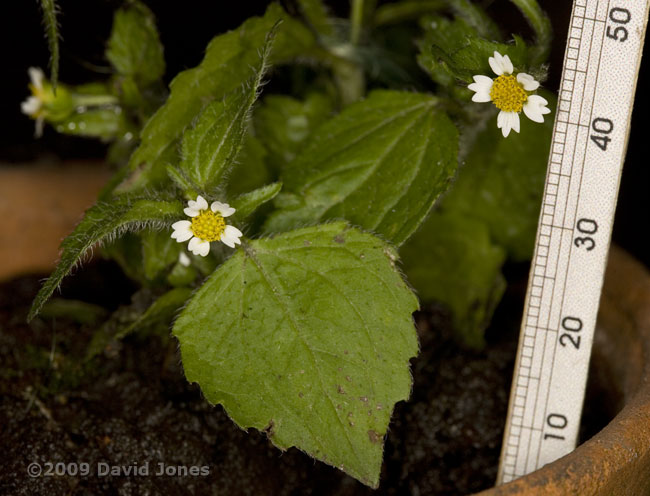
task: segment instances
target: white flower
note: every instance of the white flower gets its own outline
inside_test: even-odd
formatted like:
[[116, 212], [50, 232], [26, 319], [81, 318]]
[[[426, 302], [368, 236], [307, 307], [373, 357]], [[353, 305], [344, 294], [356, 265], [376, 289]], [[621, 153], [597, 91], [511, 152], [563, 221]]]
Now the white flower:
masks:
[[44, 73], [40, 68], [30, 67], [28, 73], [31, 81], [29, 86], [32, 93], [26, 100], [21, 103], [21, 110], [23, 113], [36, 120], [36, 135], [38, 136], [42, 135], [44, 116], [43, 107], [47, 97], [45, 92], [43, 83], [45, 79]]
[[224, 219], [235, 213], [235, 209], [226, 204], [215, 201], [209, 207], [207, 202], [200, 194], [195, 201], [188, 201], [188, 207], [184, 209], [184, 213], [193, 219], [178, 221], [172, 225], [173, 231], [171, 237], [179, 242], [189, 241], [188, 248], [194, 255], [206, 256], [210, 249], [210, 242], [219, 241], [232, 248], [241, 243], [239, 239], [243, 233], [233, 226], [227, 225]]
[[540, 123], [544, 121], [544, 115], [550, 113], [547, 100], [540, 96], [531, 93], [538, 89], [540, 84], [530, 74], [522, 73], [513, 76], [514, 67], [508, 55], [504, 56], [495, 51], [494, 56], [487, 59], [492, 70], [498, 76], [494, 80], [488, 76], [480, 75], [473, 76], [474, 82], [467, 87], [475, 92], [472, 98], [473, 102], [492, 102], [500, 111], [497, 118], [497, 125], [502, 131], [504, 137], [508, 136], [511, 130], [520, 132], [520, 120], [519, 115], [522, 110], [530, 120]]

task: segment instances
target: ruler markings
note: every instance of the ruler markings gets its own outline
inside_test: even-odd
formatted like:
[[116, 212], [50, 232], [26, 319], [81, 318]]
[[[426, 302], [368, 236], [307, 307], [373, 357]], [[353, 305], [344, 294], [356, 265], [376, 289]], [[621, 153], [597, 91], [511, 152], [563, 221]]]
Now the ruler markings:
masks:
[[[552, 353], [552, 370], [555, 363], [556, 354], [556, 350], [555, 346], [547, 346], [548, 342], [548, 333], [545, 333], [541, 363], [544, 364], [547, 351]], [[548, 414], [548, 405], [549, 393], [552, 382], [552, 376], [550, 373], [548, 379], [546, 386], [546, 391], [544, 408], [542, 418], [538, 420], [543, 423]], [[533, 448], [536, 455], [535, 460], [535, 467], [539, 465], [539, 459], [541, 452], [541, 445], [542, 439], [540, 435], [539, 442], [534, 446], [529, 441], [528, 450], [528, 454]], [[576, 151], [578, 147], [579, 131], [576, 131], [570, 163], [571, 173], [575, 162]], [[562, 224], [565, 224], [570, 194], [571, 177], [569, 177], [569, 184], [564, 207]], [[589, 38], [589, 44], [585, 79], [588, 74], [591, 51], [593, 48], [593, 30]], [[587, 88], [585, 85], [580, 85], [581, 95], [577, 100], [584, 99]], [[559, 329], [563, 305], [561, 305], [557, 316], [557, 329]], [[569, 258], [566, 264], [564, 281], [565, 283], [570, 261], [570, 255], [571, 251], [569, 246]], [[528, 455], [525, 464], [525, 473], [535, 468], [529, 465]], [[578, 112], [577, 122], [580, 123], [581, 119], [583, 106], [581, 105]], [[558, 262], [563, 253], [563, 244], [561, 243], [558, 252]], [[538, 389], [535, 402], [535, 410], [538, 410], [537, 406], [539, 399], [539, 394], [540, 390]], [[555, 277], [551, 292], [555, 294]], [[567, 292], [562, 290], [562, 300]], [[556, 266], [555, 275], [556, 278], [559, 262]], [[569, 58], [569, 49], [567, 49], [566, 58]], [[553, 342], [557, 345], [557, 341], [554, 336]], [[561, 238], [565, 237], [563, 232]], [[583, 23], [586, 19], [583, 16]]]
[[[528, 286], [520, 341], [516, 359], [508, 421], [504, 435], [504, 448], [499, 469], [499, 482], [506, 482], [534, 470], [571, 450], [576, 441], [595, 321], [625, 149], [632, 105], [650, 0], [623, 3], [619, 0], [575, 0], [570, 22], [545, 186], [538, 225], [538, 233]], [[586, 227], [598, 233], [587, 252], [578, 242]], [[572, 340], [578, 355], [562, 340], [580, 331], [577, 344]], [[587, 256], [588, 251], [597, 246], [598, 250]], [[594, 139], [594, 132], [605, 135]], [[626, 51], [632, 50], [633, 59]]]
[[[530, 446], [531, 444], [533, 431], [532, 426], [527, 426], [528, 434], [528, 442], [527, 447], [529, 448], [526, 452], [526, 455], [524, 461], [524, 468], [528, 465], [528, 461], [530, 454]], [[526, 310], [526, 319], [529, 329], [525, 329], [525, 335], [527, 335], [530, 328], [537, 329], [537, 325], [532, 325], [533, 323], [530, 318], [530, 311], [528, 307]], [[528, 381], [524, 384], [523, 378], [520, 374], [516, 381], [524, 391], [528, 392]], [[554, 175], [550, 175], [557, 172], [551, 169], [547, 174], [547, 182], [553, 181], [551, 182], [555, 183], [555, 179], [559, 176]], [[525, 410], [534, 410], [537, 402], [537, 397], [539, 393], [539, 387], [537, 387], [535, 393], [534, 400], [534, 404], [530, 406], [533, 408], [528, 408]], [[515, 459], [516, 461], [519, 457], [520, 439], [519, 436], [516, 442]], [[532, 335], [533, 345], [536, 345], [538, 337], [538, 333], [533, 330]], [[516, 463], [512, 463], [510, 466], [513, 475], [516, 468]], [[513, 421], [513, 425], [524, 427], [523, 422], [517, 423]], [[523, 360], [518, 356], [519, 366], [520, 368], [523, 364]], [[558, 162], [557, 158], [552, 155], [551, 158], [552, 162]], [[554, 214], [555, 212], [555, 201], [551, 200], [550, 202], [553, 206]], [[565, 57], [569, 57], [569, 53], [567, 49], [567, 53], [565, 53]], [[533, 401], [533, 396], [529, 395], [530, 401]], [[561, 164], [562, 156], [560, 155], [559, 163]], [[554, 200], [557, 200], [557, 196], [554, 194]], [[573, 89], [569, 95], [573, 96]], [[536, 260], [539, 256], [537, 253]], [[532, 277], [533, 281], [536, 278]], [[553, 139], [555, 142], [555, 135]], [[543, 283], [542, 285], [542, 292], [543, 290]], [[536, 321], [535, 324], [539, 324]], [[545, 334], [544, 338], [545, 340], [546, 333]], [[542, 358], [542, 364], [543, 362], [543, 356]], [[569, 120], [567, 117], [567, 121]], [[559, 183], [559, 179], [557, 182]], [[534, 421], [534, 417], [532, 420]], [[545, 349], [545, 343], [544, 346]]]
[[[589, 107], [589, 122], [592, 122], [593, 110], [597, 89], [595, 84], [599, 77], [602, 58], [602, 47], [605, 40], [605, 30], [603, 25], [603, 30], [600, 47], [597, 58], [597, 62], [594, 81], [593, 90]], [[587, 156], [587, 148], [582, 149], [582, 158], [579, 177], [579, 186], [575, 203], [575, 208], [571, 210], [575, 213], [580, 203], [581, 187], [585, 163]], [[544, 413], [542, 419], [547, 419], [549, 414], [549, 404], [552, 381], [552, 376], [549, 380], [545, 402]], [[573, 253], [573, 244], [570, 242], [568, 257], [563, 281], [565, 285], [567, 281]], [[560, 327], [560, 322], [566, 302], [567, 290], [566, 292], [566, 285], [562, 293], [562, 300], [559, 311], [557, 325], [558, 331]], [[590, 40], [587, 62], [587, 71], [591, 64], [593, 41], [595, 37], [595, 27]], [[554, 344], [552, 351], [551, 370], [554, 370], [557, 356], [558, 340], [554, 340]], [[536, 463], [534, 468], [540, 466], [540, 458], [542, 454], [541, 443], [541, 438], [537, 449], [537, 456]], [[590, 88], [585, 84], [583, 92], [583, 101], [587, 100], [587, 92]], [[581, 104], [578, 119], [580, 123], [582, 115], [585, 106]], [[607, 6], [606, 13], [610, 10], [610, 0], [607, 0]], [[572, 160], [572, 168], [575, 161], [575, 148]], [[576, 148], [577, 146], [579, 133], [576, 133]], [[567, 203], [571, 197], [567, 196]], [[575, 225], [575, 217], [572, 224]], [[571, 237], [573, 240], [573, 228]], [[582, 404], [580, 404], [580, 409], [582, 408]], [[600, 1], [596, 4], [599, 5]]]

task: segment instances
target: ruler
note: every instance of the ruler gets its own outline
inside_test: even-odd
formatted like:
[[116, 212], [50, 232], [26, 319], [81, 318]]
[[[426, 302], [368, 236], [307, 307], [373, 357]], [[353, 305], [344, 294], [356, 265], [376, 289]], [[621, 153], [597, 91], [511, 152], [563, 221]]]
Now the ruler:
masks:
[[648, 16], [650, 0], [574, 0], [538, 229], [528, 285], [497, 482], [505, 483], [529, 473], [571, 452], [576, 446], [594, 331], [607, 258], [623, 161], [627, 145], [633, 102]]

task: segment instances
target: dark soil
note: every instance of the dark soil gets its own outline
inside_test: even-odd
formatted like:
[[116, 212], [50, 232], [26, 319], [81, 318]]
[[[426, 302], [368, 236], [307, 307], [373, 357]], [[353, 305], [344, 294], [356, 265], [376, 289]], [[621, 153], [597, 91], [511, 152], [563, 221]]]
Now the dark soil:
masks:
[[[498, 311], [501, 326], [490, 329], [487, 349], [481, 352], [462, 350], [451, 340], [449, 318], [440, 308], [430, 307], [416, 316], [422, 351], [413, 363], [414, 389], [410, 402], [397, 404], [387, 441], [380, 489], [374, 492], [337, 470], [315, 461], [293, 448], [282, 454], [258, 431], [243, 432], [232, 423], [220, 407], [211, 407], [202, 397], [198, 388], [185, 382], [175, 340], [165, 335], [133, 336], [88, 364], [80, 365], [94, 327], [60, 319], [25, 324], [25, 314], [41, 282], [35, 277], [26, 277], [0, 285], [0, 494], [23, 495], [211, 495], [384, 495], [443, 495], [468, 494], [494, 485], [515, 351], [518, 320], [517, 312]], [[85, 270], [64, 293], [93, 301], [108, 301], [114, 309], [133, 288], [115, 275], [114, 267], [100, 264]], [[57, 475], [29, 478], [26, 467], [31, 463], [50, 464], [88, 462], [90, 475]], [[98, 476], [98, 464], [149, 467], [149, 476]], [[171, 470], [176, 466], [195, 467], [199, 475], [155, 476], [161, 462]], [[520, 294], [516, 288], [505, 300], [505, 307], [516, 307]], [[594, 418], [592, 432], [598, 429], [606, 419]], [[110, 274], [111, 285], [93, 281], [105, 281]]]

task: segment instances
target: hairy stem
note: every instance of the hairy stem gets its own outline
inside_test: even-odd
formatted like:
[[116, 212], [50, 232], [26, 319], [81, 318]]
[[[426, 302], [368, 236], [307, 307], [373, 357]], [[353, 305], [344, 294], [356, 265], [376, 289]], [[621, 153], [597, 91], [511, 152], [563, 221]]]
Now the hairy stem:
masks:
[[47, 38], [50, 54], [50, 78], [52, 85], [53, 91], [56, 91], [56, 87], [58, 82], [59, 62], [59, 34], [57, 18], [58, 8], [55, 0], [40, 0], [40, 4], [43, 12], [43, 21], [45, 28], [45, 34]]
[[550, 51], [550, 46], [552, 38], [552, 29], [550, 21], [548, 17], [538, 4], [537, 0], [510, 0], [514, 5], [518, 7], [529, 23], [535, 32], [537, 45], [532, 52], [532, 60], [533, 64], [540, 64], [544, 62], [548, 56]]

